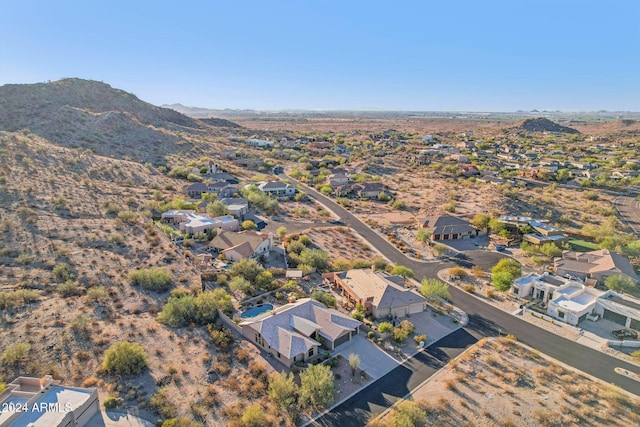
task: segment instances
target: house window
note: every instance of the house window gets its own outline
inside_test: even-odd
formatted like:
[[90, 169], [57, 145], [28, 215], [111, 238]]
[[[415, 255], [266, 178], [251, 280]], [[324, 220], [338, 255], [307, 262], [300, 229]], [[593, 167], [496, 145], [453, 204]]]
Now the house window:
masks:
[[561, 311], [559, 311], [558, 314], [559, 318], [564, 319], [565, 317], [565, 312]]
[[277, 357], [280, 358], [281, 356], [281, 355], [278, 351], [277, 353]]
[[314, 348], [311, 348], [309, 351], [308, 356], [311, 357], [314, 355]]

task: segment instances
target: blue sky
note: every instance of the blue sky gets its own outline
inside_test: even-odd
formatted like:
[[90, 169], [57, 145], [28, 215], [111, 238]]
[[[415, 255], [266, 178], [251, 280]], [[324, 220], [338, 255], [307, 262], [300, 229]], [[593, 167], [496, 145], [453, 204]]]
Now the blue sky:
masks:
[[495, 111], [543, 109], [571, 111], [603, 110], [640, 110], [640, 1], [545, 0], [515, 1], [390, 1], [363, 0], [227, 1], [167, 1], [3, 0], [0, 29], [0, 83], [33, 83], [73, 76], [102, 81], [155, 104], [173, 103], [212, 108], [292, 109], [353, 109]]

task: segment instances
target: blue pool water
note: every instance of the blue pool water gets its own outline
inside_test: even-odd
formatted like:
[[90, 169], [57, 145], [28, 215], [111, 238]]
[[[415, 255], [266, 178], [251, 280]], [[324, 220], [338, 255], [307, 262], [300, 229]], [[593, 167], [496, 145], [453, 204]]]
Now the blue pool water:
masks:
[[267, 311], [273, 310], [273, 306], [270, 304], [261, 304], [247, 310], [243, 313], [242, 313], [240, 317], [243, 318], [250, 318], [255, 317]]

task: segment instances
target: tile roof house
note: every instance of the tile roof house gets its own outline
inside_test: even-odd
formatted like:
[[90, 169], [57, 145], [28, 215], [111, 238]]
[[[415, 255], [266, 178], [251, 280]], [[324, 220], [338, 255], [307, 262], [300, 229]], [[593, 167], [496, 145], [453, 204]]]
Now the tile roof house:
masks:
[[620, 275], [628, 277], [632, 279], [634, 283], [638, 283], [638, 278], [631, 264], [627, 258], [621, 255], [606, 249], [601, 249], [596, 251], [586, 252], [565, 251], [561, 258], [554, 259], [554, 269], [557, 274], [562, 276], [567, 275], [579, 278], [588, 282], [592, 281], [598, 284], [603, 284], [609, 276]]
[[262, 191], [272, 196], [276, 196], [279, 198], [293, 197], [296, 193], [296, 189], [295, 186], [279, 181], [271, 181], [269, 182], [263, 182], [258, 184], [258, 188]]
[[425, 310], [427, 305], [427, 300], [422, 296], [413, 290], [404, 288], [404, 279], [398, 276], [392, 276], [384, 272], [377, 272], [372, 269], [354, 269], [343, 272], [323, 274], [323, 279], [336, 288], [346, 297], [355, 304], [360, 303], [365, 309], [365, 313], [370, 314], [375, 318], [402, 317], [407, 315], [421, 312]]
[[386, 188], [383, 183], [376, 182], [371, 183], [359, 184], [354, 184], [352, 187], [353, 191], [360, 197], [365, 198], [375, 198], [382, 192], [386, 192]]
[[444, 240], [452, 240], [468, 238], [477, 236], [479, 234], [479, 230], [474, 227], [467, 221], [458, 217], [447, 215], [428, 217], [420, 221], [420, 228], [428, 229], [431, 233], [431, 238], [433, 241]]
[[[69, 387], [58, 384], [49, 374], [41, 378], [25, 377], [19, 377], [7, 385], [5, 390], [0, 393], [0, 426], [15, 427], [27, 426], [40, 427], [51, 427], [84, 426], [93, 421], [92, 417], [100, 412], [98, 393], [95, 388], [89, 388]], [[10, 410], [11, 406], [18, 407], [22, 410]]]
[[357, 333], [362, 323], [319, 302], [311, 299], [305, 298], [272, 310], [240, 323], [242, 334], [286, 366], [290, 367], [296, 362], [305, 362], [318, 357], [320, 346], [333, 351], [340, 344], [348, 341]]
[[182, 192], [192, 198], [200, 198], [203, 193], [215, 194], [221, 198], [231, 196], [238, 191], [237, 186], [226, 181], [218, 181], [213, 183], [203, 183], [201, 182], [188, 185], [182, 188]]
[[233, 261], [238, 261], [245, 258], [255, 258], [264, 255], [268, 255], [273, 246], [273, 237], [271, 233], [267, 234], [248, 230], [237, 233], [228, 231], [220, 231], [210, 243], [209, 247], [218, 251], [227, 259]]

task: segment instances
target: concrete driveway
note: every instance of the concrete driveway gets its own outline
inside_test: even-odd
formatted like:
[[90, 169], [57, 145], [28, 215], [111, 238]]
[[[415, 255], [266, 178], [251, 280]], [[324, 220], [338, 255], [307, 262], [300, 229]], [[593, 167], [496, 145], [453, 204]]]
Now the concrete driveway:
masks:
[[[412, 314], [407, 320], [411, 321], [415, 327], [415, 335], [423, 334], [427, 336], [427, 346], [450, 334], [459, 328], [461, 326], [453, 322], [453, 318], [451, 316], [444, 314], [436, 314], [434, 310], [429, 309], [425, 311], [417, 314]], [[413, 340], [409, 345], [414, 345]]]
[[100, 411], [93, 416], [85, 425], [88, 427], [155, 427], [154, 423], [143, 419], [134, 415], [130, 414], [111, 411]]
[[360, 355], [360, 369], [364, 370], [369, 375], [374, 379], [380, 378], [400, 364], [400, 361], [396, 359], [384, 350], [361, 335], [357, 335], [352, 338], [352, 340], [339, 346], [337, 350], [336, 354], [341, 354], [347, 361], [350, 354], [353, 353]]

